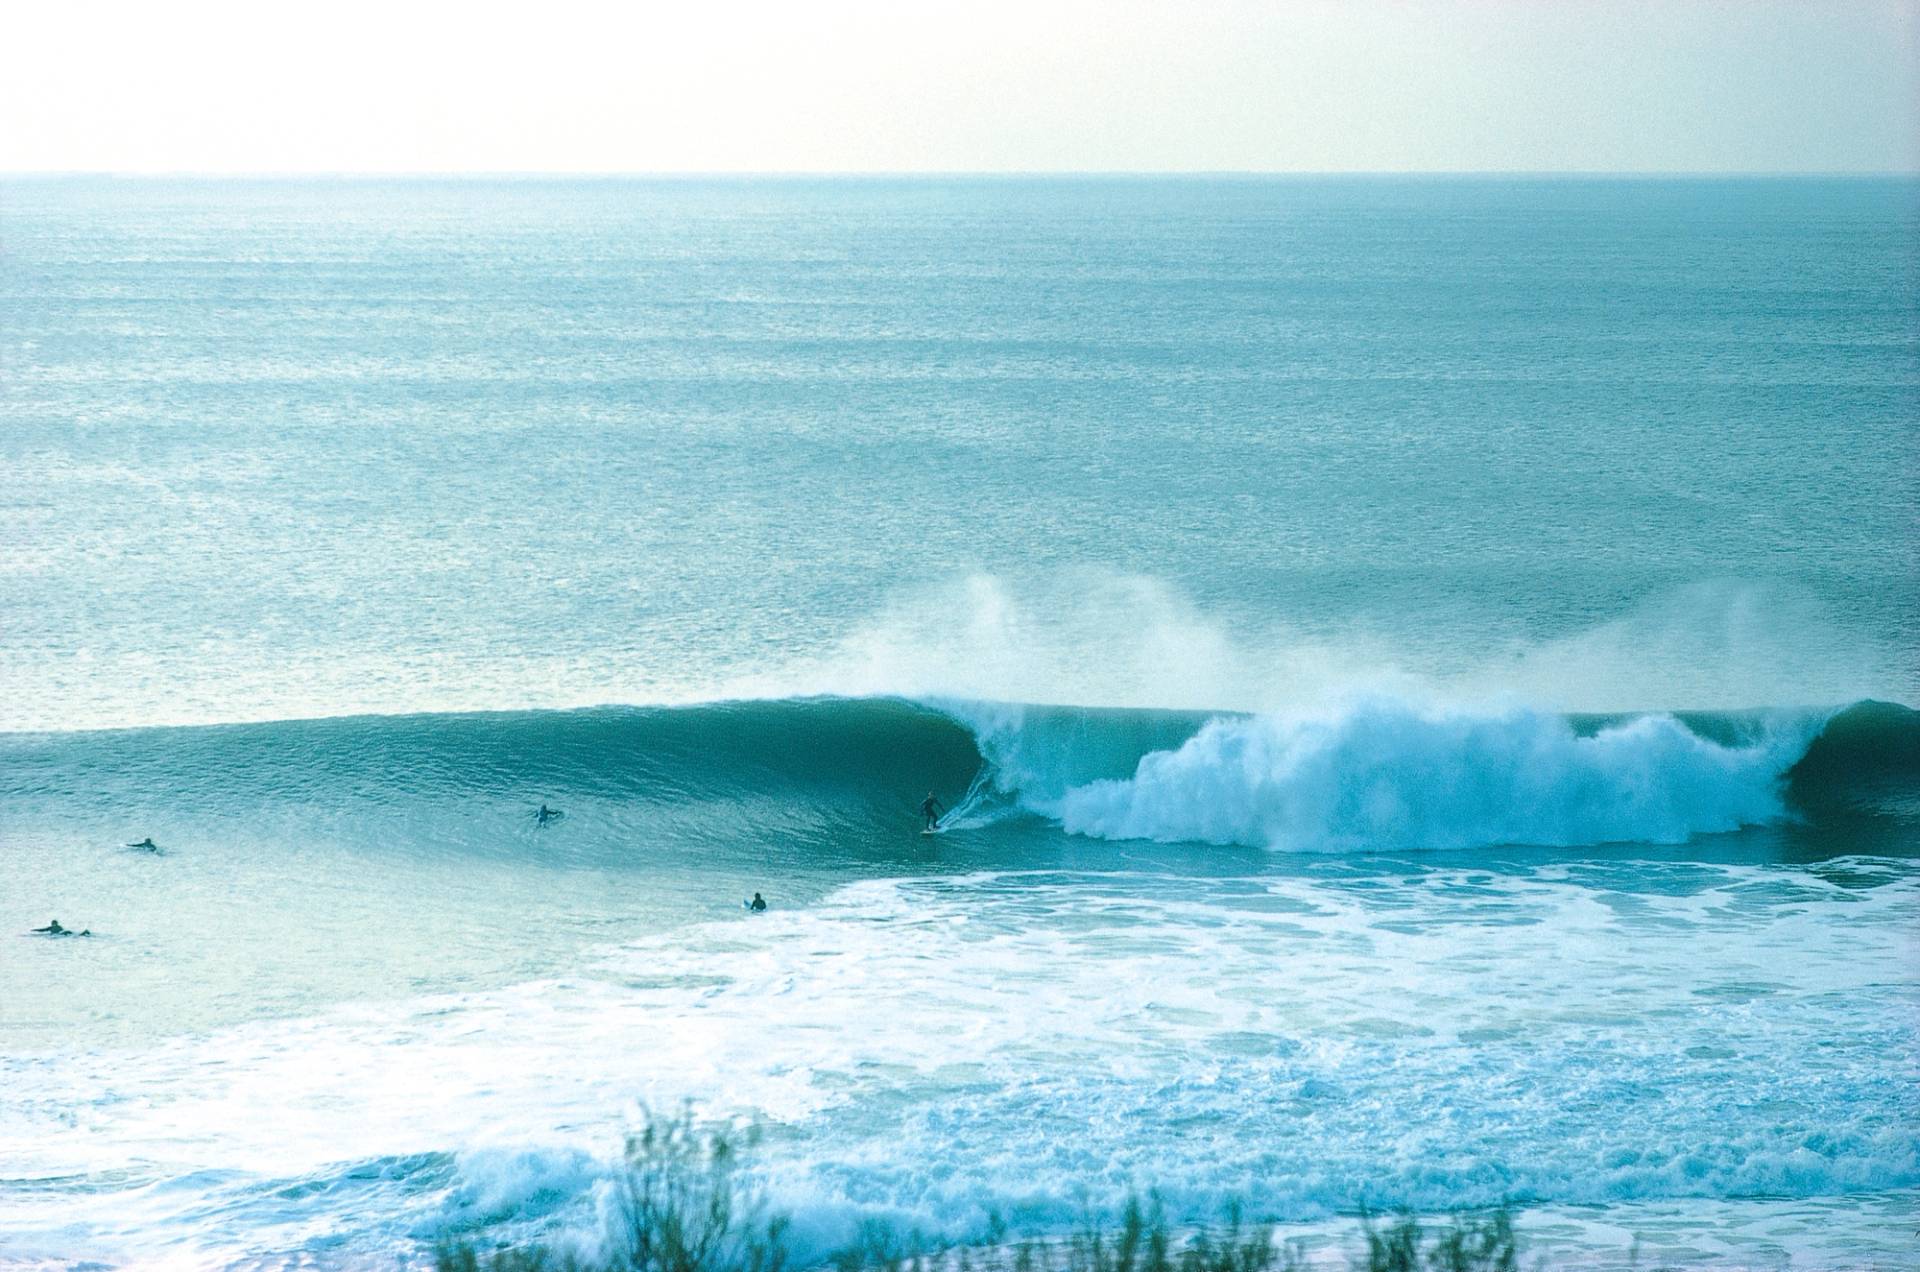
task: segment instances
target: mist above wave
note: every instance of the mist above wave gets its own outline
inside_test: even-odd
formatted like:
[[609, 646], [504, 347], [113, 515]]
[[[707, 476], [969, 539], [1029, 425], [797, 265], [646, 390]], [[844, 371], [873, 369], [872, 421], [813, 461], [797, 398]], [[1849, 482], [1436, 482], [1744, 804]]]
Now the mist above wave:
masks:
[[568, 652], [503, 643], [483, 651], [363, 646], [307, 654], [251, 643], [171, 647], [115, 663], [78, 655], [41, 666], [31, 650], [0, 649], [0, 731], [172, 726], [341, 716], [578, 708], [608, 704], [661, 705], [816, 696], [946, 698], [1196, 710], [1292, 711], [1374, 694], [1466, 705], [1512, 702], [1559, 712], [1738, 708], [1915, 699], [1914, 676], [1896, 643], [1867, 633], [1805, 589], [1768, 582], [1708, 582], [1643, 597], [1613, 616], [1575, 628], [1525, 615], [1530, 598], [1515, 596], [1511, 612], [1432, 611], [1408, 597], [1348, 598], [1335, 606], [1235, 595], [1199, 600], [1172, 580], [1095, 568], [1036, 573], [950, 575], [900, 589], [867, 615], [794, 612], [781, 641], [734, 648], [724, 612], [684, 616], [723, 644], [591, 642]]

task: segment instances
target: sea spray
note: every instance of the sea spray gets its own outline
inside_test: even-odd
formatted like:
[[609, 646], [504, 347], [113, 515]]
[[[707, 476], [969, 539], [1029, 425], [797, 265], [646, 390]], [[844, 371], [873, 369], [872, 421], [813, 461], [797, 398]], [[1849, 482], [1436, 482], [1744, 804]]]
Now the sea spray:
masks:
[[1676, 843], [1697, 835], [1778, 821], [1786, 815], [1784, 777], [1818, 734], [1829, 713], [1778, 714], [1754, 725], [1752, 738], [1732, 744], [1703, 737], [1669, 714], [1641, 716], [1584, 733], [1567, 717], [1523, 708], [1476, 712], [1372, 698], [1330, 713], [1214, 717], [1179, 745], [1145, 753], [1128, 776], [1085, 779], [1065, 772], [1065, 765], [1085, 763], [1085, 749], [1028, 737], [1017, 710], [990, 708], [969, 713], [983, 751], [999, 768], [1002, 785], [1071, 832], [1103, 838], [1184, 841], [1307, 850], [1455, 848], [1506, 843], [1569, 846], [1626, 841]]
[[106, 840], [128, 823], [177, 840], [215, 822], [249, 841], [342, 837], [384, 857], [519, 851], [515, 835], [472, 838], [500, 818], [516, 827], [537, 798], [574, 812], [568, 835], [542, 839], [543, 852], [594, 850], [610, 862], [627, 860], [623, 839], [593, 839], [591, 828], [686, 846], [775, 834], [794, 847], [828, 850], [853, 838], [895, 845], [927, 789], [980, 825], [1020, 812], [1086, 835], [1329, 849], [1452, 847], [1514, 843], [1567, 846], [1634, 839], [1660, 843], [1794, 817], [1912, 816], [1920, 781], [1920, 714], [1891, 703], [1828, 709], [1593, 718], [1518, 707], [1471, 710], [1372, 696], [1333, 710], [1251, 715], [943, 700], [831, 699], [443, 716], [373, 717], [187, 728], [0, 737], [0, 786], [22, 827], [98, 824]]

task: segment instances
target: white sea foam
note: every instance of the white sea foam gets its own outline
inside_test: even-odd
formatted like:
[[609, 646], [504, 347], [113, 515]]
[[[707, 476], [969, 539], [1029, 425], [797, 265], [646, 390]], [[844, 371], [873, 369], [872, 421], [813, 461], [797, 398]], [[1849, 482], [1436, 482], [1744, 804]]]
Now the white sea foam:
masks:
[[657, 658], [637, 662], [624, 642], [566, 656], [516, 649], [510, 659], [376, 650], [329, 653], [288, 675], [286, 663], [247, 649], [221, 649], [219, 676], [205, 676], [201, 648], [142, 655], [104, 673], [84, 650], [48, 669], [31, 651], [0, 647], [0, 731], [28, 731], [182, 725], [353, 715], [575, 708], [606, 704], [669, 705], [824, 695], [941, 698], [1261, 712], [1311, 710], [1366, 694], [1463, 705], [1513, 699], [1556, 711], [1622, 711], [1835, 705], [1871, 696], [1899, 702], [1911, 697], [1911, 675], [1897, 658], [1835, 617], [1816, 595], [1776, 583], [1731, 582], [1694, 585], [1647, 596], [1593, 625], [1541, 639], [1428, 646], [1418, 632], [1349, 615], [1334, 623], [1209, 608], [1166, 579], [1107, 570], [1079, 569], [1019, 578], [986, 572], [955, 574], [896, 589], [870, 614], [816, 619], [779, 646], [754, 648], [690, 672]]

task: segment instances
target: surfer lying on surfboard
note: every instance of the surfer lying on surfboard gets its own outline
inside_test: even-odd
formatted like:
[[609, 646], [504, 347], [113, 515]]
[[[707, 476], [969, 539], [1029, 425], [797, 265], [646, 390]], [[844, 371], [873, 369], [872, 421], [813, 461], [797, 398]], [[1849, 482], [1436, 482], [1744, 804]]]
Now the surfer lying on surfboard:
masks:
[[945, 811], [940, 805], [933, 792], [929, 791], [920, 808], [924, 818], [924, 831], [929, 832], [939, 829], [940, 819], [945, 815]]

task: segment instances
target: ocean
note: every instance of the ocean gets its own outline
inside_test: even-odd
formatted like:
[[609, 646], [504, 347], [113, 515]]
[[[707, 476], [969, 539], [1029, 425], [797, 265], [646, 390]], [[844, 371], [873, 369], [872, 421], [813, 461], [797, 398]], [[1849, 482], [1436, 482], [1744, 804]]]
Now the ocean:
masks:
[[[756, 1137], [742, 1168], [820, 1258], [876, 1220], [945, 1240], [1064, 1232], [1151, 1189], [1181, 1226], [1243, 1212], [1337, 1254], [1359, 1214], [1502, 1205], [1554, 1266], [1908, 1267], [1920, 1256], [1920, 536], [1920, 183], [1909, 179], [1169, 178], [190, 180], [81, 177], [0, 180], [0, 931], [0, 1125], [0, 1263], [181, 1268], [426, 1267], [439, 1238], [592, 1244], [612, 1206], [623, 1137], [651, 1111]], [[918, 833], [928, 791], [952, 809], [939, 835]], [[89, 939], [28, 936], [53, 916]]]

